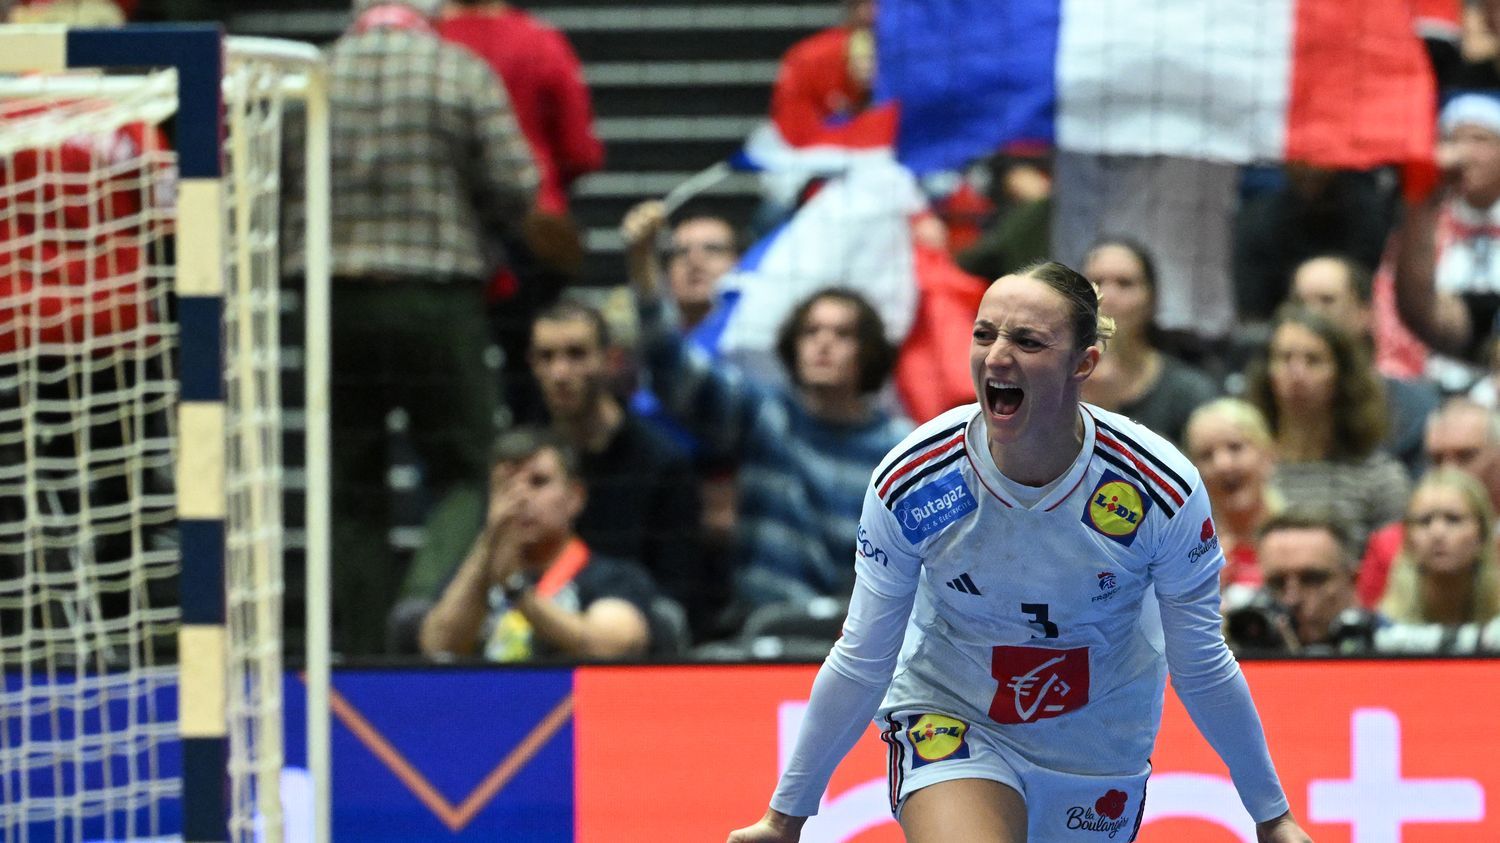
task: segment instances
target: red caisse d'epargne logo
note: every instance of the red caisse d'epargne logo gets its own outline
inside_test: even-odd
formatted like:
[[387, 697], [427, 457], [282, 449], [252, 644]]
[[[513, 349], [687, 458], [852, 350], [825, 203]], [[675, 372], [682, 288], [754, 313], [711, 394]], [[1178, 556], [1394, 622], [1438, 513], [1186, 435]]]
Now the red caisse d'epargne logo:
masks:
[[1019, 646], [998, 646], [993, 649], [992, 674], [999, 684], [988, 713], [994, 721], [1004, 724], [1020, 724], [1059, 716], [1087, 705], [1089, 692], [1089, 665], [1088, 648], [1057, 649]]

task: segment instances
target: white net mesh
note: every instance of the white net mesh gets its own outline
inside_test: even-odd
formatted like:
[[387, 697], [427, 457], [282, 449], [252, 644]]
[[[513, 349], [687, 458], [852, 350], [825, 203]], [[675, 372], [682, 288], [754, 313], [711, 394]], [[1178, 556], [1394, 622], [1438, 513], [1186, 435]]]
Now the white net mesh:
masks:
[[[0, 821], [4, 842], [175, 839], [182, 823], [174, 639], [182, 618], [176, 595], [180, 565], [173, 483], [179, 335], [173, 316], [176, 159], [161, 128], [176, 110], [176, 73], [165, 71], [142, 76], [48, 75], [0, 79], [0, 548]], [[230, 50], [224, 83], [224, 291], [226, 571], [230, 840], [279, 841], [283, 835], [278, 783], [282, 764], [282, 445], [277, 241], [283, 96], [295, 62]]]
[[231, 54], [224, 92], [230, 130], [226, 144], [228, 248], [225, 253], [226, 389], [230, 443], [227, 455], [226, 491], [229, 499], [226, 574], [230, 650], [228, 710], [231, 790], [230, 840], [281, 840], [282, 822], [278, 785], [283, 759], [282, 724], [281, 606], [284, 587], [282, 540], [282, 486], [278, 242], [283, 66]]
[[173, 359], [178, 340], [169, 305], [175, 159], [159, 127], [175, 109], [175, 78], [167, 72], [125, 81], [95, 77], [37, 77], [5, 87], [0, 103], [5, 129], [0, 134], [0, 662], [5, 669], [0, 701], [0, 824], [6, 841], [136, 839], [160, 836], [175, 827], [180, 810], [173, 638], [180, 616], [175, 595], [180, 562], [175, 529], [173, 416], [178, 392]]

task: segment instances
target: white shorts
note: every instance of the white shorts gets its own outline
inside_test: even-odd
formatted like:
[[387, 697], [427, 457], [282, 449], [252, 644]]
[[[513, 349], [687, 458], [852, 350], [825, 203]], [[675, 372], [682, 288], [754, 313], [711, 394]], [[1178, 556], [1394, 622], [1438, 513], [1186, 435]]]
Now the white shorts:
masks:
[[944, 781], [969, 778], [996, 781], [1017, 790], [1027, 805], [1029, 843], [1079, 843], [1083, 841], [1109, 841], [1119, 843], [1134, 840], [1142, 820], [1150, 765], [1134, 775], [1093, 775], [1058, 772], [1032, 764], [998, 739], [995, 724], [968, 722], [948, 715], [925, 711], [903, 710], [887, 715], [882, 738], [888, 745], [888, 768], [891, 808], [898, 820], [906, 799], [918, 789]]

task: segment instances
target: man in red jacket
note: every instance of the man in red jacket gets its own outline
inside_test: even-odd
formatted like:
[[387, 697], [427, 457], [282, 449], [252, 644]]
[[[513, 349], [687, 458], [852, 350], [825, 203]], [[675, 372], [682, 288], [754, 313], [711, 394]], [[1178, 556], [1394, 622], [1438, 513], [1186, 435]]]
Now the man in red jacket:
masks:
[[541, 176], [537, 203], [540, 210], [552, 214], [565, 214], [568, 208], [567, 189], [579, 177], [603, 167], [604, 149], [594, 132], [590, 94], [583, 77], [582, 67], [566, 35], [503, 0], [454, 0], [437, 27], [443, 39], [466, 46], [490, 64], [507, 89], [516, 118], [533, 151]]
[[843, 23], [805, 38], [792, 46], [782, 58], [772, 95], [771, 116], [785, 140], [796, 147], [828, 143], [856, 147], [887, 144], [891, 139], [894, 126], [890, 115], [882, 111], [868, 111], [875, 63], [873, 28], [875, 12], [875, 0], [845, 0], [846, 15]]

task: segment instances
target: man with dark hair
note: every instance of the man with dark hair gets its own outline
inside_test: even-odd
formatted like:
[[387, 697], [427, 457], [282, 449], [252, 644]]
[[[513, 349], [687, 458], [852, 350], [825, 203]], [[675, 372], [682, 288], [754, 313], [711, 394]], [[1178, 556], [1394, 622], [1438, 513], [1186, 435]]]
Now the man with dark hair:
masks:
[[706, 636], [729, 598], [727, 560], [703, 556], [700, 537], [700, 498], [691, 463], [681, 448], [639, 420], [611, 390], [610, 339], [604, 317], [594, 308], [566, 299], [540, 313], [533, 322], [528, 357], [554, 431], [580, 453], [581, 476], [592, 492], [576, 523], [580, 537], [604, 554], [638, 560], [668, 595], [683, 605], [695, 634]]
[[[1292, 273], [1290, 299], [1327, 318], [1359, 342], [1360, 346], [1374, 355], [1371, 271], [1353, 258], [1345, 255], [1329, 253], [1315, 256], [1299, 264]], [[1396, 378], [1382, 373], [1389, 426], [1385, 448], [1413, 473], [1419, 469], [1422, 461], [1422, 428], [1424, 420], [1438, 406], [1440, 395], [1436, 385], [1428, 381]]]
[[[1256, 555], [1263, 575], [1263, 599], [1225, 615], [1230, 639], [1238, 646], [1302, 652], [1331, 651], [1353, 652], [1370, 647], [1377, 617], [1359, 607], [1354, 588], [1356, 559], [1350, 547], [1348, 531], [1329, 510], [1310, 508], [1283, 512], [1270, 518], [1261, 528]], [[1260, 641], [1248, 640], [1259, 637], [1247, 630], [1262, 629], [1266, 635]]]
[[[484, 362], [491, 344], [484, 306], [485, 284], [496, 269], [487, 247], [493, 239], [521, 240], [538, 178], [529, 147], [489, 66], [463, 48], [440, 40], [434, 30], [435, 0], [355, 0], [353, 26], [327, 49], [333, 190], [331, 367], [334, 649], [345, 654], [374, 654], [384, 645], [381, 623], [396, 597], [399, 571], [387, 538], [391, 522], [386, 460], [387, 416], [399, 407], [410, 417], [409, 432], [437, 504], [425, 527], [429, 536], [462, 531], [449, 504], [457, 495], [478, 499], [498, 403], [494, 373]], [[287, 181], [287, 273], [300, 274], [306, 258], [301, 239], [300, 164], [293, 155]]]
[[[697, 326], [711, 310], [719, 280], [734, 267], [741, 253], [735, 228], [726, 218], [704, 209], [690, 209], [670, 221], [664, 202], [650, 199], [633, 207], [623, 219], [621, 229], [626, 241], [627, 273], [633, 282], [638, 278], [657, 286], [665, 286], [676, 308], [681, 329], [686, 332]], [[660, 233], [670, 224], [671, 234], [662, 254], [658, 253]]]
[[588, 497], [575, 451], [560, 438], [541, 430], [517, 427], [497, 440], [484, 525], [457, 573], [422, 621], [419, 641], [422, 652], [432, 657], [481, 653], [489, 660], [511, 662], [551, 656], [572, 659], [614, 659], [645, 654], [651, 641], [650, 605], [656, 591], [645, 571], [632, 563], [598, 554], [575, 533], [575, 523]]

